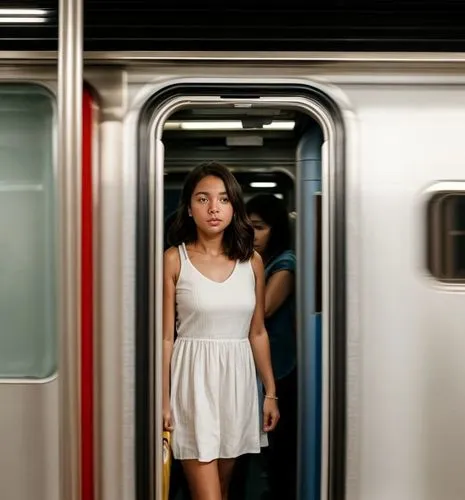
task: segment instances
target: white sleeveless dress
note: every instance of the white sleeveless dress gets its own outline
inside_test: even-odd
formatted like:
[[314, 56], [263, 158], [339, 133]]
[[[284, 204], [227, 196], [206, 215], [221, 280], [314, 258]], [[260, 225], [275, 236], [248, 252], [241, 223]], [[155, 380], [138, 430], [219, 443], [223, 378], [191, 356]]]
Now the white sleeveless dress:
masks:
[[267, 444], [266, 434], [261, 431], [261, 410], [258, 400], [256, 371], [248, 335], [255, 306], [255, 277], [250, 261], [243, 263], [237, 262], [231, 275], [224, 282], [216, 282], [203, 275], [191, 262], [184, 244], [179, 246], [181, 269], [176, 287], [177, 337], [174, 345], [171, 366], [171, 404], [174, 427], [172, 435], [172, 451], [175, 459], [195, 459], [205, 462], [220, 458], [232, 458], [247, 453], [260, 453], [260, 447]]

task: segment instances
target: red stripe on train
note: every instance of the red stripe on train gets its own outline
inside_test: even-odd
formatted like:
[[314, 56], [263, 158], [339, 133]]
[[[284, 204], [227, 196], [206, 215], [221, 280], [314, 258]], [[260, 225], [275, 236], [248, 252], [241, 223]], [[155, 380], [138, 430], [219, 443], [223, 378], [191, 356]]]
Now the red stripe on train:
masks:
[[94, 500], [94, 460], [93, 445], [94, 437], [93, 414], [94, 410], [93, 403], [94, 392], [93, 387], [93, 210], [92, 163], [93, 100], [88, 90], [84, 89], [83, 94], [83, 118], [82, 127], [83, 131], [82, 144], [82, 231], [81, 256], [82, 260], [81, 275], [81, 423], [81, 444], [82, 448], [81, 465], [82, 477], [81, 481], [82, 495], [82, 500]]

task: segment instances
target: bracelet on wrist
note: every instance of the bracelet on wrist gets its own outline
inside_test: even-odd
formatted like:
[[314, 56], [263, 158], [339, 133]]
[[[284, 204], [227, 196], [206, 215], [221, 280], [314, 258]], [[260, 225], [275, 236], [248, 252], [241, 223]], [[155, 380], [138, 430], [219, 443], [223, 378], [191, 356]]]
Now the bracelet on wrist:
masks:
[[278, 400], [278, 397], [273, 395], [266, 395], [266, 393], [264, 397], [268, 399]]

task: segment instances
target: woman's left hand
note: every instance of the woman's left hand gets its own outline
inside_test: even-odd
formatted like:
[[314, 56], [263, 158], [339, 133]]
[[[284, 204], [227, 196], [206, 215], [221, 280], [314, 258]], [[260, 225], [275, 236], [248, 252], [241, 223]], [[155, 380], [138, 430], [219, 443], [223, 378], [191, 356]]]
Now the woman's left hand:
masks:
[[267, 432], [274, 430], [279, 420], [280, 416], [279, 409], [278, 410], [277, 400], [269, 398], [265, 398], [263, 408], [264, 418], [263, 423], [264, 421], [264, 431]]

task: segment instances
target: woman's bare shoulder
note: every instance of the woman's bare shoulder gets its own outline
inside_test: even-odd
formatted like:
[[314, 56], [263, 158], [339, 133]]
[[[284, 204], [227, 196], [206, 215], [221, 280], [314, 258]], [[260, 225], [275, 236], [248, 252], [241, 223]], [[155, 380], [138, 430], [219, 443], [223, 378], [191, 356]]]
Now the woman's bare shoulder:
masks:
[[251, 258], [251, 264], [254, 271], [255, 275], [264, 273], [264, 268], [263, 261], [261, 256], [255, 249]]
[[180, 261], [179, 252], [176, 247], [171, 247], [164, 251], [164, 262], [165, 272], [174, 276], [177, 276], [180, 268]]

